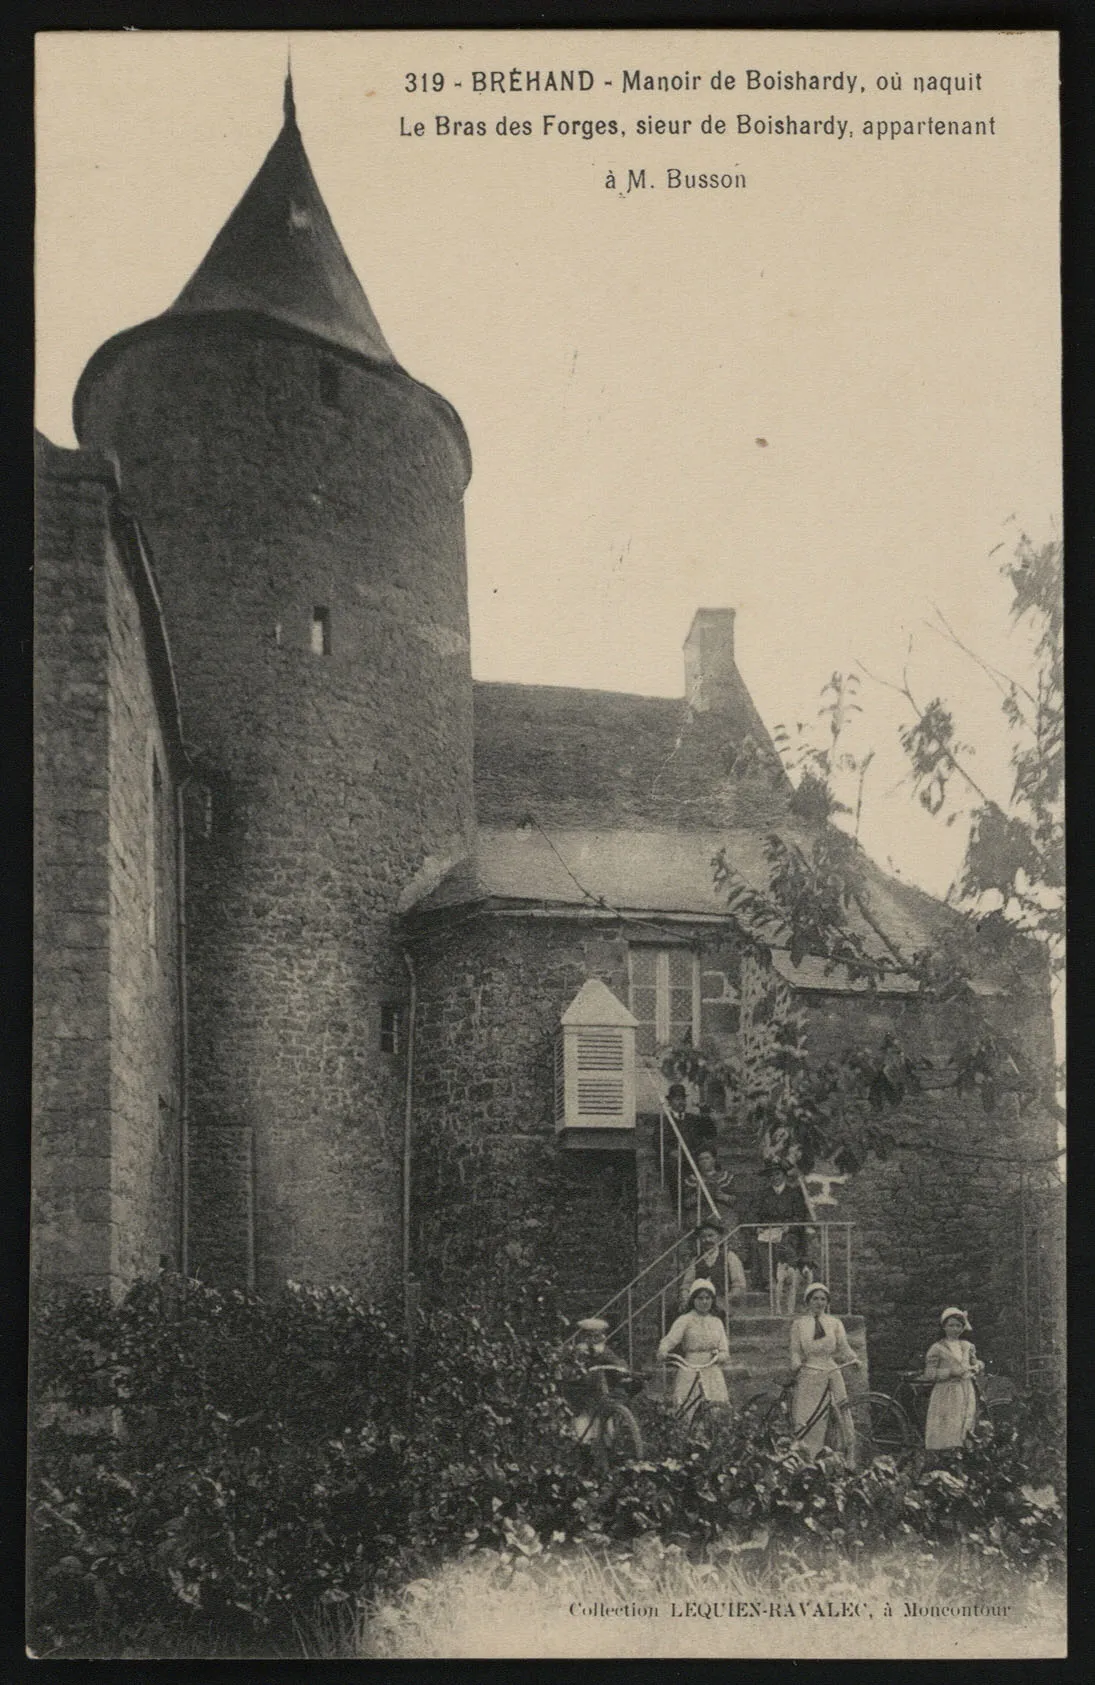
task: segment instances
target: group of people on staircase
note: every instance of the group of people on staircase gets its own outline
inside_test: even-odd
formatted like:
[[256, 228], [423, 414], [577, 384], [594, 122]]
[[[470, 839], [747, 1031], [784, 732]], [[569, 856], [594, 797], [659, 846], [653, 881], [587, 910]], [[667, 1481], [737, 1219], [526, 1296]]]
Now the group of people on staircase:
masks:
[[[788, 1315], [794, 1311], [800, 1290], [813, 1276], [810, 1242], [813, 1219], [800, 1178], [792, 1178], [781, 1161], [773, 1160], [766, 1168], [763, 1188], [752, 1202], [749, 1240], [743, 1247], [749, 1258], [748, 1267], [738, 1250], [727, 1250], [726, 1257], [738, 1291], [745, 1293], [747, 1268], [772, 1295], [777, 1314]], [[732, 1232], [741, 1226], [732, 1174], [719, 1166], [717, 1131], [712, 1117], [702, 1112], [694, 1116], [688, 1110], [686, 1089], [680, 1083], [671, 1085], [666, 1096], [666, 1107], [696, 1167], [683, 1175], [682, 1204], [686, 1215], [694, 1214], [704, 1233], [704, 1252], [714, 1253], [713, 1235]], [[717, 1281], [719, 1273], [712, 1268], [706, 1271]], [[681, 1287], [685, 1296], [690, 1280]], [[716, 1257], [707, 1259], [713, 1267]]]
[[[814, 1456], [826, 1439], [831, 1413], [821, 1408], [827, 1395], [831, 1401], [845, 1451], [854, 1456], [854, 1436], [842, 1369], [859, 1363], [840, 1319], [830, 1314], [830, 1293], [825, 1283], [811, 1282], [806, 1289], [805, 1314], [791, 1321], [790, 1359], [795, 1381], [792, 1409], [793, 1424], [807, 1453]], [[697, 1265], [711, 1255], [703, 1252], [682, 1278], [683, 1308], [657, 1347], [657, 1361], [662, 1364], [676, 1356], [673, 1379], [672, 1406], [682, 1414], [702, 1401], [730, 1406], [725, 1370], [732, 1362], [726, 1326], [716, 1311], [715, 1281], [697, 1273]], [[701, 1234], [700, 1246], [708, 1243], [713, 1228], [709, 1224]]]
[[[860, 1365], [841, 1319], [832, 1314], [828, 1285], [816, 1280], [806, 1286], [804, 1312], [790, 1324], [791, 1420], [801, 1451], [814, 1458], [826, 1442], [834, 1440], [852, 1464], [856, 1456], [856, 1435], [843, 1371]], [[657, 1346], [658, 1364], [674, 1360], [671, 1408], [686, 1419], [703, 1402], [729, 1410], [731, 1401], [726, 1372], [733, 1362], [726, 1325], [716, 1310], [716, 1288], [713, 1279], [696, 1272], [709, 1256], [702, 1250], [689, 1270], [681, 1311]], [[974, 1381], [985, 1368], [967, 1335], [972, 1331], [965, 1310], [949, 1305], [941, 1315], [942, 1338], [928, 1348], [923, 1378], [932, 1383], [925, 1428], [925, 1448], [931, 1452], [958, 1448], [965, 1442], [977, 1418], [977, 1397]], [[627, 1374], [627, 1364], [605, 1344], [608, 1322], [594, 1318], [579, 1324], [592, 1372], [614, 1369]], [[574, 1428], [580, 1439], [588, 1435], [595, 1416], [595, 1397], [584, 1397]], [[709, 1224], [701, 1234], [700, 1246], [706, 1246], [713, 1231]]]
[[[793, 1379], [791, 1418], [801, 1449], [812, 1458], [834, 1436], [850, 1462], [856, 1458], [855, 1432], [843, 1370], [860, 1366], [841, 1319], [830, 1313], [831, 1297], [827, 1284], [815, 1280], [806, 1286], [804, 1313], [790, 1321], [790, 1363]], [[715, 1281], [697, 1273], [694, 1264], [687, 1273], [683, 1308], [658, 1345], [657, 1360], [661, 1365], [675, 1357], [671, 1404], [676, 1412], [686, 1415], [702, 1401], [729, 1408], [730, 1397], [725, 1373], [732, 1361], [726, 1326], [716, 1311]], [[973, 1427], [978, 1409], [974, 1379], [985, 1369], [972, 1343], [964, 1336], [972, 1331], [965, 1311], [950, 1305], [941, 1315], [942, 1337], [931, 1346], [925, 1358], [924, 1379], [933, 1383], [927, 1411], [924, 1446], [931, 1452], [961, 1447]]]
[[[813, 1457], [834, 1436], [852, 1461], [855, 1456], [855, 1432], [843, 1371], [860, 1366], [842, 1321], [832, 1314], [829, 1288], [815, 1276], [810, 1237], [817, 1231], [801, 1180], [776, 1159], [766, 1165], [764, 1188], [753, 1204], [748, 1232], [740, 1227], [731, 1173], [719, 1169], [717, 1132], [711, 1116], [689, 1114], [685, 1086], [676, 1083], [669, 1088], [665, 1102], [699, 1176], [690, 1172], [683, 1180], [684, 1210], [696, 1213], [695, 1255], [677, 1281], [677, 1314], [657, 1348], [659, 1365], [674, 1359], [672, 1407], [685, 1416], [701, 1402], [730, 1407], [727, 1372], [732, 1362], [727, 1326], [731, 1312], [745, 1303], [751, 1272], [768, 1292], [772, 1311], [790, 1320], [791, 1416], [802, 1449]], [[925, 1447], [932, 1452], [961, 1446], [973, 1426], [978, 1408], [974, 1379], [984, 1368], [969, 1340], [970, 1324], [965, 1312], [951, 1305], [941, 1315], [943, 1337], [932, 1345], [925, 1359], [924, 1380], [932, 1382], [925, 1429]]]

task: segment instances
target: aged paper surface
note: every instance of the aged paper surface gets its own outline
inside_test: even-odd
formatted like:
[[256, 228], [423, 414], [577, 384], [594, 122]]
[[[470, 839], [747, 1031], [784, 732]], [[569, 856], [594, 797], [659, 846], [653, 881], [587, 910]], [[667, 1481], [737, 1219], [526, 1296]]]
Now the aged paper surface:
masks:
[[[1008, 792], [1010, 740], [1000, 715], [1000, 678], [1023, 666], [998, 565], [1025, 533], [1040, 544], [1060, 537], [1057, 40], [1051, 33], [647, 32], [294, 34], [291, 43], [295, 112], [321, 195], [387, 341], [404, 368], [455, 406], [470, 438], [473, 471], [465, 499], [472, 666], [476, 680], [679, 697], [680, 648], [698, 607], [735, 608], [739, 666], [767, 731], [817, 718], [819, 691], [834, 672], [858, 674], [859, 842], [886, 872], [941, 898], [959, 876], [967, 832], [917, 803], [897, 734], [907, 722], [901, 688], [952, 702], [984, 790]], [[177, 296], [253, 177], [281, 124], [286, 38], [270, 32], [45, 36], [38, 53], [38, 429], [72, 449], [71, 394], [90, 355], [111, 336], [157, 315]], [[677, 1597], [532, 1596], [518, 1585], [446, 1620], [424, 1655], [1038, 1657], [1065, 1653], [1061, 1600], [1018, 1616], [986, 1586], [962, 1606], [892, 1598], [867, 1565], [788, 1591], [746, 1595], [716, 1574]]]

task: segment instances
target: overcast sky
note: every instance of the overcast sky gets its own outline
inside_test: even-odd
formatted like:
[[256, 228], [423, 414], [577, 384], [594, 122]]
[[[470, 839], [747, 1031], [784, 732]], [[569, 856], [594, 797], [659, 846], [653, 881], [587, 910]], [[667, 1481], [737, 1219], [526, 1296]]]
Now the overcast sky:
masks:
[[[293, 35], [296, 105], [306, 148], [336, 226], [397, 359], [457, 406], [476, 462], [466, 505], [475, 676], [673, 695], [683, 691], [680, 646], [697, 605], [736, 606], [739, 665], [769, 727], [811, 714], [827, 675], [858, 663], [891, 680], [906, 666], [918, 695], [951, 695], [987, 786], [1006, 795], [1006, 749], [995, 690], [926, 624], [937, 606], [968, 643], [1008, 670], [1024, 670], [1024, 641], [1010, 631], [999, 563], [1023, 529], [1041, 540], [1058, 534], [1060, 494], [1055, 44], [1051, 37], [701, 34], [652, 36]], [[280, 127], [284, 34], [40, 36], [38, 88], [39, 427], [71, 445], [71, 395], [81, 368], [103, 339], [171, 304], [256, 171]], [[896, 699], [864, 680], [858, 744], [878, 749], [867, 783], [863, 839], [876, 858], [938, 893], [947, 889], [961, 849], [961, 831], [919, 814], [900, 784]], [[472, 94], [474, 68], [591, 66], [599, 85], [590, 94]], [[711, 92], [711, 72], [855, 71], [867, 93]], [[865, 118], [994, 117], [994, 137], [872, 140], [859, 133]], [[737, 114], [843, 118], [848, 139], [738, 136]], [[621, 72], [698, 72], [706, 85], [688, 94], [622, 94]], [[627, 135], [592, 139], [539, 133], [544, 114], [618, 121]], [[744, 174], [744, 190], [669, 191], [666, 167]], [[981, 74], [978, 95], [912, 95], [913, 74]], [[648, 114], [691, 120], [688, 137], [639, 138], [634, 125]], [[488, 136], [436, 136], [437, 115], [487, 123]], [[422, 96], [403, 91], [406, 71], [443, 73], [446, 89]], [[643, 166], [655, 188], [622, 196], [604, 183]], [[495, 135], [500, 117], [532, 120], [533, 137]], [[728, 121], [720, 139], [697, 132], [705, 114]], [[876, 77], [897, 71], [903, 92], [878, 94]]]

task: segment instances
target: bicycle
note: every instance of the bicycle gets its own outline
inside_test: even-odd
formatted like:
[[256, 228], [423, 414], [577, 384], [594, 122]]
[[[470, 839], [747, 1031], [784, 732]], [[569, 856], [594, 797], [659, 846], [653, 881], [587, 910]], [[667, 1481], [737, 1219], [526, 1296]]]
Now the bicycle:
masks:
[[[760, 1436], [772, 1450], [789, 1441], [792, 1446], [799, 1445], [825, 1416], [832, 1416], [850, 1460], [862, 1468], [882, 1456], [889, 1457], [899, 1469], [913, 1461], [923, 1446], [905, 1411], [895, 1398], [883, 1392], [870, 1390], [854, 1395], [843, 1406], [836, 1401], [830, 1383], [807, 1421], [796, 1427], [793, 1417], [793, 1398], [798, 1376], [793, 1376], [782, 1384], [778, 1397], [767, 1405], [760, 1418]], [[852, 1443], [850, 1447], [840, 1412], [846, 1408], [852, 1426]]]
[[[995, 1427], [1007, 1421], [1010, 1408], [1021, 1404], [1023, 1395], [1010, 1377], [992, 1374], [982, 1371], [972, 1377], [977, 1400], [977, 1423], [987, 1422]], [[935, 1381], [925, 1377], [922, 1369], [900, 1372], [896, 1397], [918, 1434], [922, 1449], [926, 1425], [927, 1407]]]
[[594, 1364], [587, 1365], [583, 1379], [593, 1383], [593, 1397], [585, 1395], [575, 1416], [576, 1439], [602, 1464], [642, 1459], [644, 1451], [641, 1429], [631, 1409], [612, 1390], [611, 1381], [637, 1392], [643, 1386], [642, 1379], [615, 1364]]
[[690, 1362], [676, 1353], [670, 1353], [666, 1362], [679, 1369], [693, 1372], [693, 1380], [689, 1391], [678, 1405], [666, 1404], [672, 1414], [687, 1426], [692, 1437], [709, 1447], [720, 1431], [730, 1423], [732, 1415], [730, 1403], [707, 1399], [700, 1376], [703, 1371], [719, 1364], [718, 1358], [713, 1352], [704, 1363]]

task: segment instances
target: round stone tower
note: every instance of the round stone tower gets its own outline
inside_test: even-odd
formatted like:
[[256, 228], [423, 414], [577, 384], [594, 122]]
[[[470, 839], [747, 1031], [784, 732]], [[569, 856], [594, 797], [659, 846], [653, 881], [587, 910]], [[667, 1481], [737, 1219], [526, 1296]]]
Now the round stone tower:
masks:
[[393, 358], [336, 234], [303, 149], [287, 80], [284, 126], [261, 169], [178, 300], [162, 316], [110, 339], [91, 359], [76, 390], [77, 437], [117, 461], [123, 496], [143, 529], [161, 594], [195, 774], [187, 794], [186, 941], [188, 988], [189, 1268], [211, 1280], [269, 1287], [284, 1279], [355, 1282], [376, 1289], [394, 1278], [400, 1253], [400, 1149], [404, 1096], [400, 1014], [408, 979], [394, 928], [399, 899], [411, 880], [463, 854], [472, 826], [472, 720], [463, 506], [471, 459], [461, 421], [448, 402], [407, 375]]

